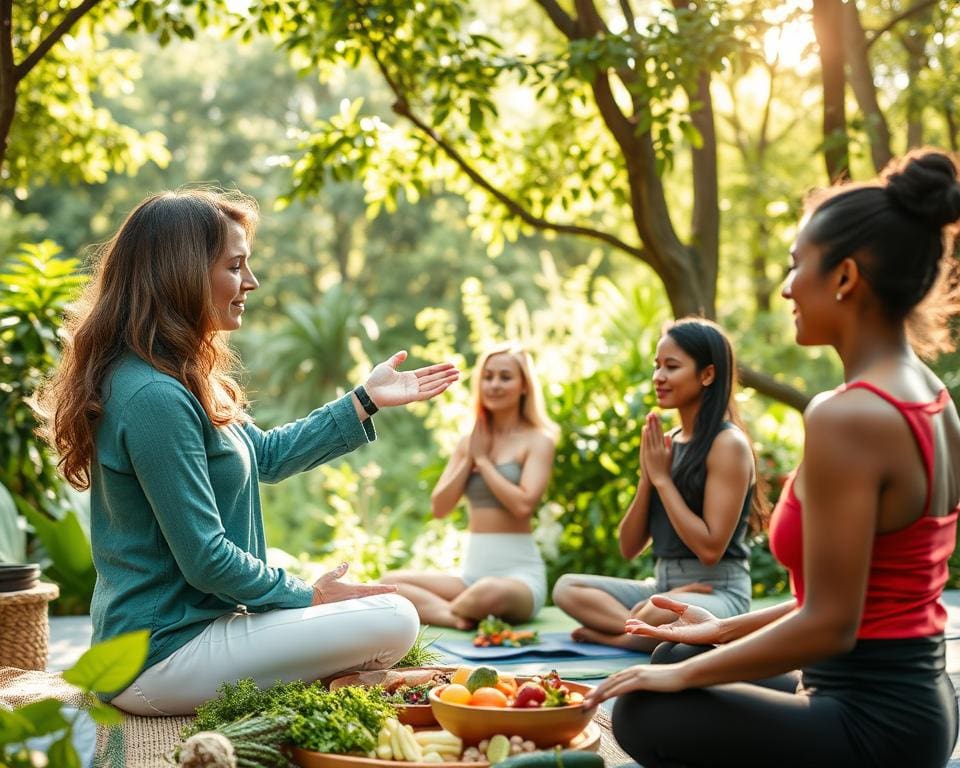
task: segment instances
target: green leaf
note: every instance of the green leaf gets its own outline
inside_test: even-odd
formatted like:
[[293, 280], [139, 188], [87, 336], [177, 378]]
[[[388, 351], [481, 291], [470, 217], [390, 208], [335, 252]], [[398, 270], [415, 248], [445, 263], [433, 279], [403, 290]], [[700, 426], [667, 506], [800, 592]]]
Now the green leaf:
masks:
[[483, 126], [483, 114], [478, 100], [471, 98], [469, 102], [469, 128], [475, 133], [480, 131]]
[[18, 521], [19, 516], [13, 498], [4, 486], [0, 483], [0, 562], [11, 563], [23, 563], [26, 559], [26, 533], [19, 528]]
[[21, 504], [20, 509], [32, 526], [46, 549], [57, 570], [70, 584], [79, 586], [92, 581], [95, 575], [92, 559], [90, 543], [75, 513], [69, 510], [61, 520], [54, 520], [42, 514], [26, 504]]
[[90, 715], [99, 725], [106, 726], [119, 726], [123, 721], [123, 717], [120, 711], [112, 706], [104, 704], [98, 704], [91, 707], [87, 710]]
[[71, 669], [64, 672], [63, 676], [66, 681], [81, 688], [98, 693], [112, 693], [123, 689], [133, 681], [141, 670], [148, 654], [149, 642], [149, 634], [146, 629], [122, 635], [95, 645], [86, 652]]
[[57, 766], [57, 768], [83, 768], [78, 755], [73, 745], [69, 733], [61, 739], [53, 743], [49, 749], [47, 754], [49, 766]]
[[24, 717], [18, 712], [14, 711], [10, 711], [0, 708], [0, 744], [16, 744], [21, 742], [30, 737], [33, 733], [33, 727], [30, 721]]
[[68, 728], [69, 724], [61, 713], [62, 702], [55, 699], [45, 699], [20, 707], [15, 712], [30, 722], [31, 728], [30, 736], [38, 736], [48, 734]]

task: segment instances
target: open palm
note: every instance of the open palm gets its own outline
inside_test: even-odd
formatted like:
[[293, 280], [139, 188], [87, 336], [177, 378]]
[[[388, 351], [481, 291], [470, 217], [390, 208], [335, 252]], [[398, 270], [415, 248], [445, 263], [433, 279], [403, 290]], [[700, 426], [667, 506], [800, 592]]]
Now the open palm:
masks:
[[398, 367], [407, 357], [406, 351], [399, 351], [386, 361], [380, 363], [372, 371], [364, 385], [369, 396], [378, 407], [397, 406], [428, 399], [442, 392], [459, 378], [459, 372], [452, 363], [447, 362], [423, 367], [412, 371], [398, 371]]
[[624, 625], [627, 633], [655, 638], [661, 640], [682, 643], [700, 645], [714, 644], [720, 642], [722, 626], [720, 620], [704, 608], [677, 601], [662, 595], [656, 595], [651, 598], [651, 602], [658, 607], [677, 613], [677, 619], [670, 623], [657, 626], [635, 619], [628, 619]]

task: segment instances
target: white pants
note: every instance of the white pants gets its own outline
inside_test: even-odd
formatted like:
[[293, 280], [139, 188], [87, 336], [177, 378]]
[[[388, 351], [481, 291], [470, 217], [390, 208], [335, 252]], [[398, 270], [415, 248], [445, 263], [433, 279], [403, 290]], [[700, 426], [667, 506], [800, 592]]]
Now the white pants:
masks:
[[197, 706], [214, 697], [222, 684], [250, 677], [263, 689], [279, 681], [303, 680], [308, 682], [355, 670], [385, 668], [395, 663], [412, 647], [419, 629], [418, 614], [412, 603], [399, 595], [386, 594], [298, 609], [277, 610], [259, 614], [232, 613], [218, 618], [199, 635], [165, 659], [143, 671], [131, 685], [110, 702], [133, 715], [192, 715]]

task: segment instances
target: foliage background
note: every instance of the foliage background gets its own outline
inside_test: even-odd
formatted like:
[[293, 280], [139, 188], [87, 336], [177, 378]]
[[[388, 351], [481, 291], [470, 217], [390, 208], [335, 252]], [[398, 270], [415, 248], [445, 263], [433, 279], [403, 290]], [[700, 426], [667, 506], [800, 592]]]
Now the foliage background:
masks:
[[[552, 579], [566, 570], [645, 575], [648, 558], [623, 563], [614, 536], [636, 478], [639, 425], [652, 404], [649, 378], [653, 347], [672, 306], [650, 267], [601, 241], [563, 236], [519, 223], [475, 189], [392, 112], [397, 96], [353, 43], [324, 38], [334, 52], [327, 58], [304, 54], [311, 38], [284, 37], [272, 10], [231, 36], [217, 14], [178, 22], [175, 8], [144, 1], [128, 12], [102, 9], [27, 80], [0, 183], [0, 384], [0, 482], [12, 491], [19, 513], [0, 519], [29, 532], [27, 557], [40, 559], [67, 590], [60, 610], [83, 610], [91, 583], [84, 500], [68, 492], [53, 473], [54, 459], [36, 440], [25, 399], [54, 360], [58, 315], [88, 266], [92, 245], [105, 240], [139, 198], [159, 189], [200, 182], [240, 188], [258, 197], [264, 216], [254, 247], [254, 265], [262, 286], [249, 301], [244, 330], [233, 338], [243, 355], [255, 417], [264, 426], [282, 423], [343, 392], [376, 362], [401, 347], [411, 350], [410, 364], [450, 357], [466, 369], [493, 339], [517, 338], [535, 350], [553, 416], [562, 427], [555, 472], [536, 526]], [[759, 2], [756, 24], [724, 29], [711, 91], [717, 116], [720, 240], [717, 317], [733, 334], [740, 359], [810, 393], [837, 385], [841, 373], [832, 352], [793, 345], [790, 315], [778, 293], [805, 190], [827, 182], [820, 155], [830, 141], [820, 126], [821, 83], [808, 3]], [[398, 566], [454, 568], [466, 520], [463, 508], [444, 523], [429, 519], [429, 493], [458, 435], [469, 428], [467, 381], [436, 402], [377, 416], [378, 442], [340, 461], [262, 491], [272, 557], [310, 574], [347, 558], [355, 578], [371, 578]], [[459, 72], [473, 77], [459, 97], [439, 79], [432, 108], [447, 109], [443, 128], [478, 157], [497, 183], [514, 184], [543, 215], [565, 215], [624, 235], [629, 212], [608, 136], [599, 131], [579, 77], [610, 51], [583, 44], [540, 99], [523, 80], [497, 80], [477, 62], [462, 61]], [[940, 3], [930, 17], [902, 34], [924, 37], [924, 68], [916, 73], [899, 36], [881, 36], [871, 50], [881, 102], [891, 121], [916, 119], [915, 95], [926, 118], [924, 140], [951, 145], [958, 81], [950, 76], [959, 23], [952, 4]], [[691, 220], [695, 203], [688, 176], [698, 131], [690, 129], [689, 101], [674, 95], [676, 84], [652, 95], [664, 192], [678, 223]], [[798, 412], [746, 389], [739, 398], [773, 496], [799, 455], [803, 431]], [[541, 10], [519, 0], [497, 0], [482, 7], [465, 4], [464, 29], [487, 31], [513, 51], [553, 50], [558, 38], [543, 27]], [[868, 176], [872, 128], [851, 102], [845, 146], [854, 176]], [[783, 591], [784, 577], [760, 538], [752, 551], [756, 594]], [[696, 63], [702, 39], [663, 27], [665, 51]], [[891, 3], [861, 2], [863, 23], [879, 28], [896, 12]], [[960, 381], [953, 355], [937, 364], [955, 398]], [[181, 4], [184, 14], [221, 8], [213, 1]], [[515, 161], [497, 153], [498, 142], [516, 151]], [[521, 142], [520, 130], [533, 127], [534, 145]], [[895, 136], [895, 150], [906, 148], [909, 136]], [[956, 560], [951, 583], [960, 586]]]

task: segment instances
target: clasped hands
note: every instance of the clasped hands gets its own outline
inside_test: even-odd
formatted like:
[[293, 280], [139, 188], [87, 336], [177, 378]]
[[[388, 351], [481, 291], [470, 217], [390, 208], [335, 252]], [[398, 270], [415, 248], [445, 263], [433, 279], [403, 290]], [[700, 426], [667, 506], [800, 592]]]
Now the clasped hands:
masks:
[[670, 436], [664, 435], [658, 414], [650, 412], [646, 417], [641, 437], [640, 463], [643, 475], [651, 484], [655, 486], [670, 479], [672, 463], [672, 442]]

